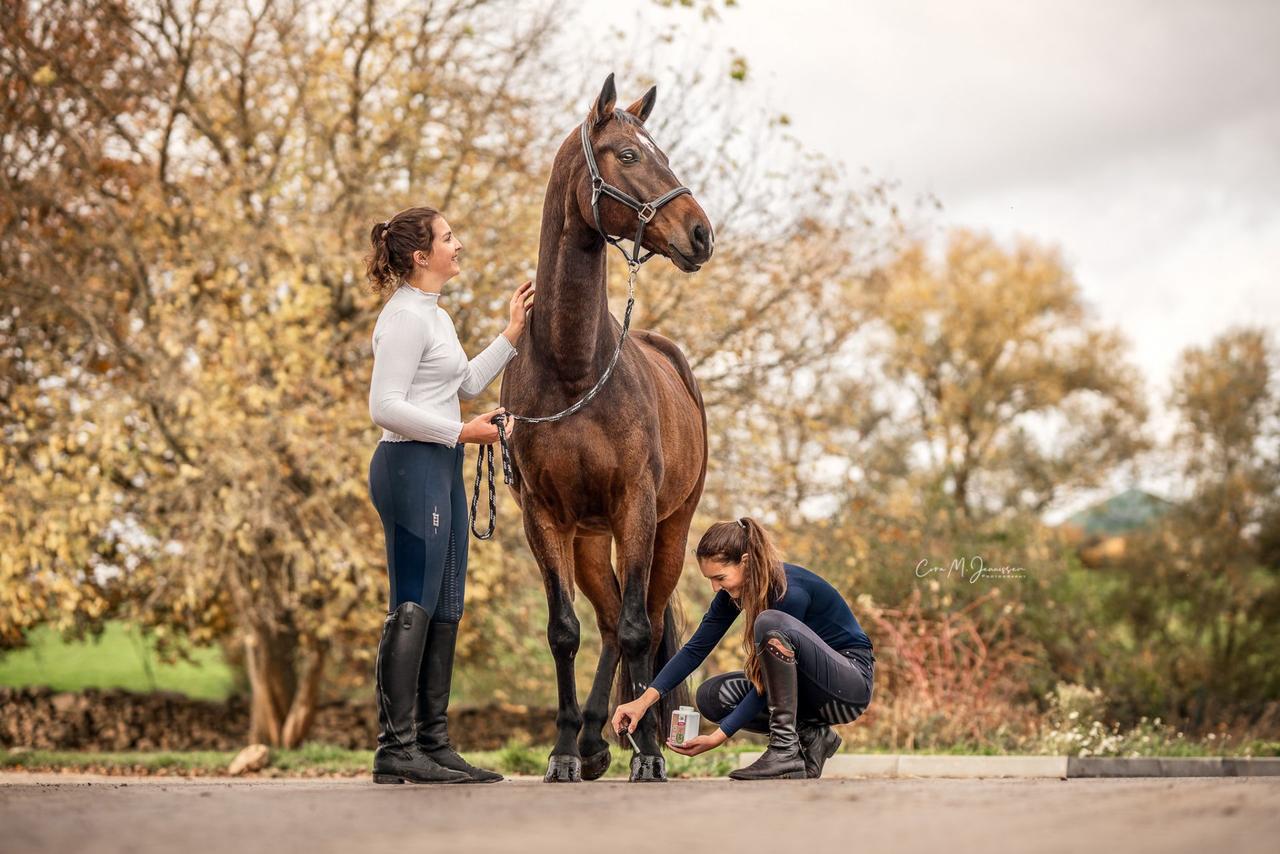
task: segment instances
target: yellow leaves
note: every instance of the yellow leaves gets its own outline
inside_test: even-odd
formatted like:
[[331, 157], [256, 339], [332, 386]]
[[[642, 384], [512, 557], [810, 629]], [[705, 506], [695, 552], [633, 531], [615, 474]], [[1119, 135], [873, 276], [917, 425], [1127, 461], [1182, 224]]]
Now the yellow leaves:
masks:
[[257, 385], [250, 385], [243, 390], [242, 396], [247, 407], [253, 410], [259, 411], [263, 411], [266, 405], [272, 396], [267, 389]]
[[[887, 375], [904, 381], [911, 396], [908, 426], [931, 455], [941, 487], [951, 492], [968, 513], [971, 508], [969, 491], [982, 476], [1020, 481], [1025, 493], [1043, 494], [1043, 490], [1083, 482], [1106, 467], [1100, 462], [1128, 458], [1144, 412], [1137, 389], [1138, 378], [1126, 365], [1126, 352], [1114, 333], [1088, 324], [1080, 291], [1057, 251], [1023, 241], [1010, 250], [1000, 246], [990, 236], [960, 229], [950, 234], [943, 261], [931, 261], [923, 243], [908, 247], [887, 270], [883, 315], [891, 338], [878, 348]], [[1052, 435], [1045, 426], [1065, 420], [1072, 423], [1073, 434]], [[1089, 396], [1090, 419], [1071, 421], [1083, 396]], [[1087, 458], [1075, 449], [1090, 446], [1094, 455]], [[1045, 470], [1053, 470], [1055, 484], [1045, 483]]]
[[57, 79], [57, 73], [50, 65], [46, 64], [35, 71], [32, 76], [32, 81], [38, 86], [51, 86]]
[[237, 547], [242, 555], [250, 555], [254, 554], [257, 548], [252, 532], [247, 524], [237, 528], [234, 536]]

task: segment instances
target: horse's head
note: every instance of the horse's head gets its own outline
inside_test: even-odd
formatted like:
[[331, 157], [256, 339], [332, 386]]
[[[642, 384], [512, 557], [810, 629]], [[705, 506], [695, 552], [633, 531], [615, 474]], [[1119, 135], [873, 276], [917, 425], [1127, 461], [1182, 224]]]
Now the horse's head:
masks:
[[[643, 126], [656, 100], [656, 86], [624, 110], [616, 110], [614, 79], [610, 73], [599, 95], [592, 104], [586, 120], [589, 140], [602, 180], [642, 203], [654, 201], [682, 184], [671, 171], [667, 157]], [[691, 193], [685, 192], [660, 206], [643, 230], [642, 248], [668, 257], [677, 268], [685, 272], [695, 272], [712, 256], [714, 241], [713, 231], [707, 215]], [[606, 194], [600, 194], [597, 204], [601, 228], [610, 235], [632, 238], [640, 225], [640, 214], [622, 202]], [[587, 225], [594, 230], [596, 225], [592, 207], [592, 181], [585, 154], [579, 152], [573, 183], [578, 211]]]

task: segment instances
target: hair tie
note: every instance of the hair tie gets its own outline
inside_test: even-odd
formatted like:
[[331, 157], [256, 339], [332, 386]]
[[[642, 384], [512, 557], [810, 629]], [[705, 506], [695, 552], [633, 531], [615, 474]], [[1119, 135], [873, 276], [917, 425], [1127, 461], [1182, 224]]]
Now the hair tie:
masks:
[[744, 522], [745, 517], [737, 519], [737, 524], [745, 530], [749, 529], [745, 521]]

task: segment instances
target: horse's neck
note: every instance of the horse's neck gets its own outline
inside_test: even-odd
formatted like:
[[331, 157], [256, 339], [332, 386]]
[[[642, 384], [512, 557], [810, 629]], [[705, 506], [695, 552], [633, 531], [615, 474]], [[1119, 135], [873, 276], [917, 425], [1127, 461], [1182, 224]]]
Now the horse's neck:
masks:
[[605, 246], [596, 233], [575, 216], [566, 216], [564, 199], [553, 200], [549, 192], [543, 215], [538, 266], [536, 303], [530, 328], [533, 360], [537, 369], [566, 385], [588, 385], [596, 380], [611, 354], [610, 324], [605, 281]]

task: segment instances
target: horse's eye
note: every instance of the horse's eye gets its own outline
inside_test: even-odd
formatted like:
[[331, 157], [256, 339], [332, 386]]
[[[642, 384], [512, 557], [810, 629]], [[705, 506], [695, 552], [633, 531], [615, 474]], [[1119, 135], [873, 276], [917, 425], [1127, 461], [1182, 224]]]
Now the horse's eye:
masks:
[[638, 161], [638, 154], [632, 149], [624, 149], [620, 155], [620, 159], [625, 163], [633, 163]]

